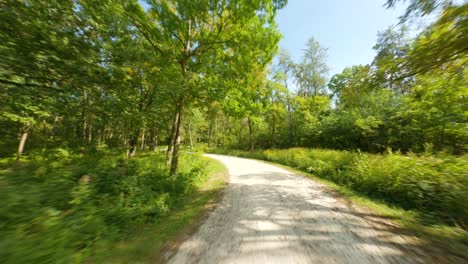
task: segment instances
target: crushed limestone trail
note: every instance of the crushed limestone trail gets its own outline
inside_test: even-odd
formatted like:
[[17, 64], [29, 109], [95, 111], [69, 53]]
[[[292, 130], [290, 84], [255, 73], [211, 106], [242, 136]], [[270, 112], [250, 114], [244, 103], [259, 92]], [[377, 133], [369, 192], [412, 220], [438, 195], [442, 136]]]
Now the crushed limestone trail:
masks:
[[222, 200], [217, 207], [195, 233], [179, 246], [178, 250], [168, 259], [169, 263], [354, 263], [362, 264], [369, 263], [428, 263], [426, 258], [414, 244], [413, 238], [398, 234], [397, 227], [384, 218], [352, 206], [321, 183], [299, 176], [284, 169], [258, 161], [219, 155], [206, 155], [221, 162], [228, 168], [230, 179]]

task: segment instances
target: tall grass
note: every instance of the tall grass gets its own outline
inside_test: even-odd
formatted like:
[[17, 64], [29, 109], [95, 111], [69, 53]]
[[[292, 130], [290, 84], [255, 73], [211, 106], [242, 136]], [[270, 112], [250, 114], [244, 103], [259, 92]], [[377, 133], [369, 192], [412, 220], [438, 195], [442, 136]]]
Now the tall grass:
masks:
[[114, 151], [70, 152], [64, 149], [54, 149], [31, 153], [23, 163], [17, 164], [12, 160], [6, 159], [0, 160], [0, 199], [3, 203], [0, 207], [0, 263], [83, 263], [98, 256], [104, 255], [115, 242], [127, 236], [136, 226], [154, 223], [169, 214], [173, 209], [184, 205], [206, 180], [210, 161], [196, 154], [182, 156], [180, 175], [176, 178], [170, 177], [165, 167], [163, 153], [142, 153], [127, 161], [122, 151]]

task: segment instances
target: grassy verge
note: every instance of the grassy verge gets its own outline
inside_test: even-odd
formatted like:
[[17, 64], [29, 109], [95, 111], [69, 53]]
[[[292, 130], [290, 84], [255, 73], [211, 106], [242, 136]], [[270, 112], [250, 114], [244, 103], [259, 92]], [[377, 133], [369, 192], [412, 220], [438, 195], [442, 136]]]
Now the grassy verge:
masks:
[[153, 262], [167, 242], [183, 231], [189, 230], [204, 211], [205, 206], [214, 198], [224, 183], [222, 166], [208, 158], [196, 153], [182, 153], [178, 178], [171, 177], [166, 166], [163, 152], [140, 152], [134, 157], [127, 160], [123, 149], [95, 149], [85, 150], [45, 149], [28, 154], [20, 164], [16, 163], [13, 158], [0, 159], [0, 200], [4, 201], [0, 209], [0, 263], [117, 263]]
[[374, 213], [392, 220], [401, 227], [400, 231], [418, 237], [425, 246], [432, 250], [439, 251], [437, 255], [444, 255], [445, 252], [464, 259], [468, 259], [468, 234], [467, 230], [455, 225], [451, 225], [428, 219], [432, 217], [431, 215], [421, 211], [404, 209], [400, 206], [388, 202], [382, 199], [376, 198], [355, 190], [342, 183], [337, 183], [330, 179], [318, 176], [314, 173], [307, 172], [304, 168], [298, 169], [298, 166], [290, 166], [284, 164], [281, 159], [271, 159], [271, 152], [269, 157], [264, 155], [262, 151], [253, 152], [222, 150], [213, 150], [209, 152], [230, 155], [261, 160], [289, 170], [299, 175], [310, 178], [324, 184], [333, 190], [337, 191], [344, 198], [351, 202], [365, 207], [369, 209]]
[[161, 218], [155, 223], [150, 225], [146, 225], [136, 229], [134, 233], [130, 235], [128, 239], [119, 242], [110, 252], [108, 257], [99, 261], [103, 263], [159, 263], [164, 262], [165, 254], [170, 254], [173, 249], [189, 235], [197, 229], [200, 222], [214, 206], [216, 201], [221, 197], [221, 191], [224, 187], [227, 181], [227, 170], [222, 164], [214, 160], [209, 160], [209, 176], [206, 182], [202, 184], [200, 190], [194, 193], [191, 197], [165, 217]]

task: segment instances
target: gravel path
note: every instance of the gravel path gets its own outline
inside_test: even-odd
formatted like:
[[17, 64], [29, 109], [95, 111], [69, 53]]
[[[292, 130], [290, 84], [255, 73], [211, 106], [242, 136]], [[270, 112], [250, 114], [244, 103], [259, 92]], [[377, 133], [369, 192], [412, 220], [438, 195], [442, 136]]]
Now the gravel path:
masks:
[[178, 249], [168, 261], [170, 263], [347, 263], [427, 263], [418, 249], [412, 245], [416, 242], [411, 238], [399, 234], [397, 227], [388, 221], [359, 208], [353, 207], [323, 185], [311, 180], [294, 174], [284, 169], [258, 161], [219, 155], [206, 155], [222, 162], [229, 170], [230, 180], [223, 199], [195, 234], [181, 244]]

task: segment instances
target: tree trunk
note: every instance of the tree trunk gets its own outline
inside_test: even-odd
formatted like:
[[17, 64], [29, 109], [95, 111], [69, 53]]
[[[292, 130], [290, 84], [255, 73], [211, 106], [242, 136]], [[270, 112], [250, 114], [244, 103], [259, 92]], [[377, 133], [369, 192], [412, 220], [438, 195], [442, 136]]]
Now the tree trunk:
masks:
[[218, 119], [216, 115], [215, 120], [215, 135], [214, 133], [215, 137], [215, 148], [218, 147]]
[[24, 130], [22, 133], [21, 138], [19, 143], [16, 157], [16, 161], [19, 162], [21, 158], [24, 148], [28, 135], [28, 130]]
[[96, 145], [101, 145], [101, 143], [103, 140], [105, 134], [105, 130], [100, 129], [100, 130], [97, 131], [97, 136]]
[[239, 126], [238, 141], [238, 145], [241, 149], [242, 136], [243, 126], [244, 128], [243, 123], [241, 119], [240, 128]]
[[192, 151], [193, 147], [193, 143], [192, 132], [191, 125], [191, 121], [190, 119], [188, 126], [188, 131], [190, 144], [190, 148]]
[[293, 132], [292, 115], [292, 111], [289, 94], [289, 90], [287, 96], [287, 101], [288, 119], [288, 128], [289, 126], [288, 133], [288, 144], [290, 148], [292, 146], [293, 136]]
[[142, 133], [141, 140], [141, 150], [144, 150], [145, 148], [145, 142], [146, 144], [145, 139], [145, 130], [144, 128]]
[[208, 147], [210, 147], [213, 145], [211, 144], [212, 138], [212, 121], [211, 119], [209, 124], [208, 131]]
[[84, 91], [82, 105], [81, 104], [82, 110], [82, 114], [81, 112], [83, 122], [82, 135], [82, 139], [85, 144], [87, 137], [88, 120], [87, 115], [88, 110], [87, 112], [88, 105], [87, 100], [88, 100], [87, 93], [88, 92]]
[[43, 120], [42, 123], [42, 134], [45, 139], [47, 134], [47, 130], [46, 126], [47, 124], [45, 120]]
[[250, 146], [250, 151], [253, 151], [254, 149], [253, 133], [253, 129], [252, 124], [250, 117], [248, 119], [249, 134]]
[[89, 120], [88, 131], [88, 143], [91, 143], [92, 141], [92, 124], [91, 120]]
[[272, 121], [272, 127], [271, 142], [270, 141], [271, 146], [275, 147], [276, 145], [276, 137], [275, 139], [276, 131], [276, 119], [274, 115], [273, 114]]
[[181, 141], [182, 119], [182, 115], [184, 103], [184, 101], [183, 97], [179, 99], [179, 102], [177, 106], [178, 117], [178, 121], [176, 125], [175, 132], [176, 130], [175, 136], [175, 140], [173, 146], [173, 153], [171, 165], [170, 174], [175, 177], [177, 176], [178, 170], [179, 149]]
[[169, 141], [167, 150], [166, 155], [166, 166], [169, 166], [171, 163], [171, 158], [173, 154], [175, 140], [176, 138], [176, 128], [179, 121], [180, 115], [179, 117], [179, 112], [180, 111], [176, 110], [174, 115], [172, 128], [171, 133], [170, 141]]
[[127, 152], [127, 158], [134, 157], [136, 155], [138, 139], [138, 134], [140, 133], [136, 133], [130, 140], [130, 147], [128, 151]]
[[49, 132], [49, 138], [53, 139], [54, 137], [55, 130], [57, 123], [59, 119], [59, 117], [57, 114], [54, 118], [54, 121], [51, 128]]
[[86, 142], [86, 136], [87, 132], [86, 134], [87, 128], [87, 121], [85, 116], [83, 122], [82, 136], [83, 142]]
[[[174, 134], [172, 152], [172, 157], [170, 173], [173, 177], [177, 177], [178, 169], [179, 148], [181, 141], [182, 119], [184, 103], [184, 99], [183, 95], [181, 95], [178, 102], [176, 111], [177, 121], [173, 127], [175, 132]], [[187, 36], [184, 49], [184, 58], [180, 61], [181, 71], [183, 78], [183, 87], [187, 89], [187, 75], [188, 69], [186, 64], [190, 57], [189, 53], [191, 46], [192, 22], [190, 19], [188, 22], [188, 29]]]
[[157, 136], [158, 138], [157, 134], [158, 132], [157, 128], [153, 128], [151, 136], [151, 143], [149, 149], [151, 151], [155, 151], [157, 147]]

